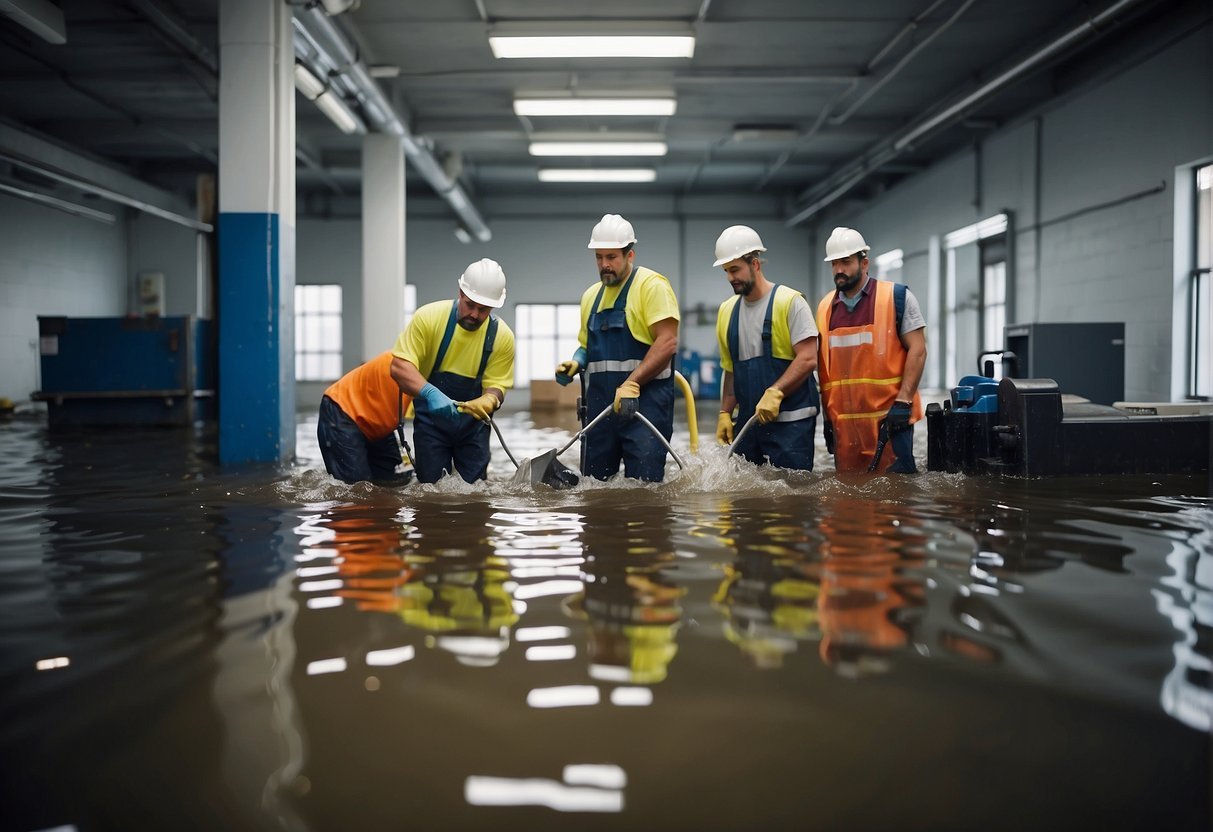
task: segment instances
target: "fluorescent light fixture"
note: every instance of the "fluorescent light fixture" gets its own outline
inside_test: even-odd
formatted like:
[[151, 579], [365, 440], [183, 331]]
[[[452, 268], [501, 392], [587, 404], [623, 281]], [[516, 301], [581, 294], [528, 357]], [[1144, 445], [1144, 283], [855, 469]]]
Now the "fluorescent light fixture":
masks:
[[692, 58], [696, 39], [692, 36], [674, 36], [652, 35], [632, 36], [618, 35], [614, 36], [489, 36], [489, 44], [495, 58], [503, 59], [518, 58], [589, 58], [612, 57], [662, 58]]
[[954, 231], [944, 236], [944, 249], [953, 249], [983, 239], [1005, 233], [1008, 225], [1008, 218], [1006, 214], [1002, 213]]
[[365, 128], [353, 114], [343, 100], [338, 97], [331, 92], [327, 90], [313, 101], [317, 106], [343, 133], [348, 134], [365, 132]]
[[515, 115], [533, 117], [554, 116], [669, 116], [675, 113], [677, 104], [676, 99], [671, 97], [627, 98], [586, 98], [565, 97], [561, 98], [521, 98], [514, 101]]
[[538, 177], [540, 182], [569, 183], [643, 183], [655, 181], [657, 172], [651, 168], [582, 169], [558, 169], [548, 168], [538, 170]]
[[335, 94], [302, 63], [296, 62], [294, 68], [295, 87], [303, 96], [311, 101], [345, 134], [364, 133], [366, 129], [361, 121], [341, 98]]
[[469, 232], [461, 226], [457, 226], [453, 232], [456, 239], [463, 244], [469, 244], [472, 238]]
[[664, 156], [668, 151], [667, 143], [660, 141], [632, 142], [619, 141], [573, 142], [542, 141], [529, 144], [529, 153], [534, 156]]
[[326, 90], [326, 86], [303, 64], [297, 62], [294, 67], [295, 88], [308, 99], [313, 101]]

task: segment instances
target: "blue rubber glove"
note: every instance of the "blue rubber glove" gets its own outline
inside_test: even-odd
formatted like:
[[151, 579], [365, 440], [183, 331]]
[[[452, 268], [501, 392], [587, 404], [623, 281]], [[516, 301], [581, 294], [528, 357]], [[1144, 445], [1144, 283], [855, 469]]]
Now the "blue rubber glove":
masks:
[[557, 366], [555, 376], [556, 381], [562, 386], [567, 386], [573, 379], [576, 374], [586, 365], [587, 355], [585, 348], [579, 347], [571, 360], [562, 362]]
[[894, 435], [909, 428], [910, 426], [911, 411], [912, 407], [910, 403], [899, 401], [895, 401], [889, 410], [884, 420], [887, 426], [889, 435]]
[[419, 392], [417, 399], [425, 403], [427, 412], [437, 421], [453, 423], [457, 421], [460, 415], [457, 406], [447, 395], [430, 383], [426, 383]]

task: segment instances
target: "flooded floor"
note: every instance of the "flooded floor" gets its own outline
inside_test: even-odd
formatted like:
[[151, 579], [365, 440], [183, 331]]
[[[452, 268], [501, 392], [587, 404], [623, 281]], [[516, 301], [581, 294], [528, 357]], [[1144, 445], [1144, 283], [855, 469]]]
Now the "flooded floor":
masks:
[[[822, 448], [814, 474], [777, 474], [728, 459], [712, 442], [715, 408], [705, 408], [699, 454], [690, 454], [685, 426], [674, 435], [688, 470], [670, 463], [665, 484], [585, 483], [567, 492], [511, 485], [513, 466], [495, 439], [489, 484], [451, 482], [393, 490], [331, 481], [316, 452], [314, 414], [301, 417], [297, 466], [228, 470], [213, 463], [213, 437], [169, 430], [50, 435], [37, 417], [0, 421], [0, 768], [2, 829], [495, 829], [1210, 829], [1213, 611], [1213, 506], [1207, 478], [992, 480], [950, 475], [840, 479]], [[517, 459], [565, 444], [573, 427], [517, 412], [499, 417], [504, 439]], [[576, 446], [561, 458], [576, 468]]]

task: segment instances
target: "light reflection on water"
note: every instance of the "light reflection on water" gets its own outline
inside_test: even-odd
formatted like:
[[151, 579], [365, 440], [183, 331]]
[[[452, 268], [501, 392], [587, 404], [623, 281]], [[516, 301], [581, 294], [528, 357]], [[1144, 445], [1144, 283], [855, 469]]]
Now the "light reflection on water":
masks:
[[[495, 442], [490, 483], [472, 487], [458, 480], [394, 490], [332, 482], [319, 468], [312, 421], [299, 434], [300, 465], [287, 470], [220, 471], [169, 434], [50, 439], [30, 425], [0, 426], [0, 451], [19, 463], [0, 473], [0, 524], [6, 551], [1, 632], [5, 701], [22, 718], [5, 721], [5, 789], [26, 829], [71, 822], [87, 827], [166, 826], [195, 809], [219, 828], [340, 828], [399, 828], [404, 822], [534, 829], [564, 825], [552, 810], [645, 827], [660, 823], [678, 828], [970, 826], [984, 819], [1019, 827], [1038, 816], [1129, 828], [1165, 816], [1171, 829], [1208, 827], [1209, 641], [1213, 623], [1213, 502], [1203, 481], [994, 481], [935, 474], [906, 479], [837, 478], [820, 448], [817, 473], [785, 474], [753, 469], [708, 444], [662, 484], [586, 482], [568, 492], [511, 485], [512, 465]], [[569, 427], [535, 430], [525, 413], [501, 417], [505, 438], [517, 458], [564, 444]], [[595, 765], [618, 780], [582, 782]]]

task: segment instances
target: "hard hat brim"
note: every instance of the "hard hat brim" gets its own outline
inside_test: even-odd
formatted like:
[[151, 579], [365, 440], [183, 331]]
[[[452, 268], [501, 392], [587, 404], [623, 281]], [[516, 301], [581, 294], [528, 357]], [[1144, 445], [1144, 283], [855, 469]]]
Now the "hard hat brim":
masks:
[[467, 285], [464, 279], [460, 277], [459, 284], [459, 288], [468, 299], [480, 305], [495, 308], [500, 308], [505, 303], [506, 293], [503, 289], [500, 299], [492, 299], [482, 294], [471, 289]]
[[857, 253], [865, 253], [870, 249], [862, 248], [857, 248], [841, 254], [837, 254], [833, 256], [827, 256], [822, 261], [828, 263], [836, 260], [845, 258]]
[[741, 258], [748, 254], [751, 254], [759, 252], [764, 252], [768, 249], [761, 247], [760, 248], [752, 249], [742, 252], [730, 257], [718, 259], [713, 263], [713, 267], [718, 267], [730, 262]]

